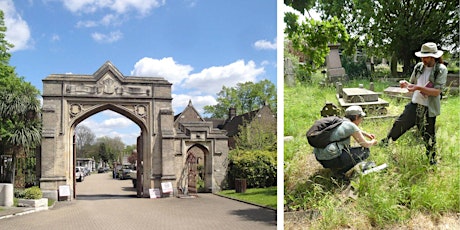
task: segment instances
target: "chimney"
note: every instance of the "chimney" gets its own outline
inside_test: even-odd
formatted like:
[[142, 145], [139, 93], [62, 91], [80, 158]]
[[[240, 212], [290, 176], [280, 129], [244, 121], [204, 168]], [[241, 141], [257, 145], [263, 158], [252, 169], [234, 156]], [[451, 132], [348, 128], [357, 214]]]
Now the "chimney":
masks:
[[228, 120], [230, 120], [234, 117], [236, 116], [236, 108], [229, 108]]

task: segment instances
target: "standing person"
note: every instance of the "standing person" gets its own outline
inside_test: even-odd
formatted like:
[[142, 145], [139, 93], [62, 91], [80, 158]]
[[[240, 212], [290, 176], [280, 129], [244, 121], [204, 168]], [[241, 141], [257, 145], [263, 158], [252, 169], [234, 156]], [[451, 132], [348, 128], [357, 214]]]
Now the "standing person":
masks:
[[[362, 161], [368, 158], [370, 153], [369, 147], [376, 144], [375, 135], [364, 132], [358, 127], [361, 123], [366, 115], [360, 106], [351, 106], [346, 109], [344, 121], [336, 128], [332, 132], [330, 140], [333, 141], [337, 141], [331, 143], [324, 148], [314, 148], [313, 151], [317, 160], [321, 163], [324, 168], [329, 168], [331, 169], [340, 176], [344, 176], [346, 172]], [[350, 144], [351, 137], [353, 137], [360, 146], [361, 147], [351, 147]], [[366, 140], [367, 137], [370, 140]]]
[[435, 126], [436, 118], [440, 113], [440, 105], [441, 93], [447, 80], [447, 69], [442, 60], [443, 51], [438, 50], [435, 43], [429, 42], [422, 45], [421, 50], [414, 54], [422, 60], [415, 66], [410, 79], [410, 83], [404, 80], [400, 81], [400, 87], [409, 89], [407, 90], [413, 93], [411, 102], [406, 105], [404, 111], [395, 121], [386, 138], [381, 141], [381, 146], [386, 146], [391, 138], [394, 142], [408, 130], [416, 125], [421, 134], [426, 148], [426, 154], [431, 165], [436, 164], [436, 146]]

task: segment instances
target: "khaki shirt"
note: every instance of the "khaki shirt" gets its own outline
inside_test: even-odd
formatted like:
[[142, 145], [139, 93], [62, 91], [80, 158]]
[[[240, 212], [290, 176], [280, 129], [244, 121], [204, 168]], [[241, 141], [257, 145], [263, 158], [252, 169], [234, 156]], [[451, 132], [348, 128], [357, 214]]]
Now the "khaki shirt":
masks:
[[[446, 83], [447, 77], [447, 67], [442, 64], [436, 64], [433, 69], [428, 80], [434, 84], [434, 88], [439, 89], [443, 91]], [[434, 117], [440, 115], [440, 102], [441, 96], [440, 95], [436, 96], [428, 96], [428, 113], [429, 117]], [[423, 72], [425, 67], [423, 62], [419, 62], [414, 68], [410, 79], [410, 83], [416, 84], [417, 80]], [[436, 77], [435, 75], [436, 72]]]

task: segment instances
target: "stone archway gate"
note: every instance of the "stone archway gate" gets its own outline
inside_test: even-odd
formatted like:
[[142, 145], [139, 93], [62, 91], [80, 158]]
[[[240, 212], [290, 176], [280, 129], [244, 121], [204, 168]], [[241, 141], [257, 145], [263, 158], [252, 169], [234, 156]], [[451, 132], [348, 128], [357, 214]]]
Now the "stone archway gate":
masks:
[[41, 152], [41, 170], [40, 187], [45, 197], [58, 200], [58, 190], [60, 185], [69, 185], [72, 194], [75, 198], [74, 183], [74, 172], [73, 135], [75, 128], [80, 122], [97, 113], [106, 110], [111, 110], [127, 117], [139, 126], [141, 131], [140, 142], [142, 158], [142, 197], [149, 197], [149, 188], [161, 188], [161, 182], [174, 182], [176, 178], [174, 163], [174, 130], [173, 126], [174, 118], [172, 108], [171, 83], [160, 77], [125, 77], [109, 62], [107, 62], [92, 75], [58, 74], [53, 74], [43, 79], [43, 132]]

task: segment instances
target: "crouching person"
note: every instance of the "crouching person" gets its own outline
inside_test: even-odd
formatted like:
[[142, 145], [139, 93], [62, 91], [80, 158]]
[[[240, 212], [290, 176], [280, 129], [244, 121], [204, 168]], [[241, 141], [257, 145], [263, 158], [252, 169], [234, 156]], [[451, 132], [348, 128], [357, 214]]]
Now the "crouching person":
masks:
[[[366, 114], [365, 114], [360, 106], [351, 106], [346, 109], [344, 121], [336, 128], [331, 133], [330, 139], [331, 143], [324, 148], [314, 148], [314, 153], [317, 160], [321, 163], [324, 168], [329, 168], [339, 177], [343, 178], [346, 172], [353, 168], [358, 163], [368, 158], [370, 153], [369, 147], [377, 144], [375, 137], [375, 135], [364, 132], [358, 127], [363, 120]], [[353, 137], [360, 146], [361, 147], [351, 147], [350, 144], [351, 137]]]

